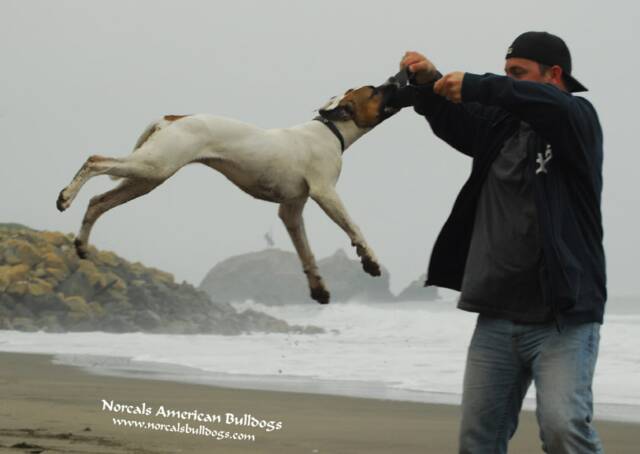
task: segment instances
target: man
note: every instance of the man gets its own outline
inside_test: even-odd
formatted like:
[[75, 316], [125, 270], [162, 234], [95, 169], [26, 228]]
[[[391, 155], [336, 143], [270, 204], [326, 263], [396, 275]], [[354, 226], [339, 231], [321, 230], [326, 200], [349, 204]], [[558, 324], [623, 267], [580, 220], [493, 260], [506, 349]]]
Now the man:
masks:
[[527, 389], [533, 380], [537, 391], [537, 417], [544, 452], [552, 453], [602, 453], [601, 443], [592, 423], [592, 383], [606, 298], [606, 285], [600, 204], [602, 184], [602, 132], [596, 112], [588, 101], [571, 93], [587, 90], [571, 74], [571, 56], [563, 40], [547, 32], [528, 32], [518, 36], [506, 53], [505, 76], [454, 72], [442, 76], [426, 57], [416, 52], [405, 53], [400, 68], [408, 68], [413, 84], [399, 91], [394, 103], [399, 106], [413, 105], [416, 112], [425, 116], [435, 134], [459, 151], [473, 158], [472, 171], [434, 245], [425, 285], [436, 285], [461, 291], [458, 308], [479, 313], [469, 347], [464, 378], [459, 453], [505, 453], [518, 424], [518, 415]]

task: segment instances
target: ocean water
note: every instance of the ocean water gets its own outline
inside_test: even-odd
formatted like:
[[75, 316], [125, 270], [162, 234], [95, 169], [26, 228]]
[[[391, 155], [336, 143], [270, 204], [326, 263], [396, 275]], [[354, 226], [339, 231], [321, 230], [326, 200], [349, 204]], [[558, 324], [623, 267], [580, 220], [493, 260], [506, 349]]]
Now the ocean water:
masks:
[[[325, 328], [327, 333], [312, 335], [288, 334], [253, 334], [237, 336], [202, 335], [114, 334], [100, 332], [55, 334], [0, 331], [0, 351], [56, 354], [56, 362], [79, 366], [95, 373], [148, 377], [235, 387], [309, 392], [385, 399], [460, 404], [466, 351], [476, 320], [476, 315], [456, 309], [454, 298], [444, 301], [383, 304], [347, 303], [322, 306], [316, 304], [270, 307], [248, 301], [234, 306], [240, 310], [250, 308], [263, 311], [294, 324], [311, 324]], [[595, 418], [640, 422], [640, 357], [638, 350], [640, 335], [640, 310], [636, 309], [636, 300], [610, 301], [601, 332], [601, 342], [593, 387]], [[535, 388], [533, 384], [527, 393], [523, 408], [535, 409]]]

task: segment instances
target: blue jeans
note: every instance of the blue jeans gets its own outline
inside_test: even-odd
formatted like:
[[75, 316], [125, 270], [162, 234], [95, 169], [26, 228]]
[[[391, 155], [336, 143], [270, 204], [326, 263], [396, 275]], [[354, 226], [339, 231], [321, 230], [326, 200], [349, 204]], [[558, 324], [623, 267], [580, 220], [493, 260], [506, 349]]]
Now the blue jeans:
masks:
[[536, 387], [537, 416], [543, 452], [554, 454], [603, 453], [602, 445], [592, 423], [592, 381], [600, 339], [600, 323], [566, 324], [562, 333], [558, 333], [554, 322], [539, 324], [521, 324], [480, 314], [469, 346], [464, 378], [462, 404], [462, 416], [459, 440], [459, 454], [499, 454], [507, 452], [507, 445], [516, 430], [523, 399], [533, 379]]

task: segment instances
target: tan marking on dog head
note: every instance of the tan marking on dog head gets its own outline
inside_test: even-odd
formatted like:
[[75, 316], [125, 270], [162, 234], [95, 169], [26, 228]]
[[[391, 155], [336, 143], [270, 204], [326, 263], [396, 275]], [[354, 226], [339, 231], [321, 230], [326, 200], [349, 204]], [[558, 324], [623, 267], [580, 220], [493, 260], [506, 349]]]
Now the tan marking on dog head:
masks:
[[351, 113], [353, 121], [361, 128], [368, 128], [376, 126], [381, 120], [380, 115], [381, 105], [383, 97], [381, 91], [377, 91], [373, 86], [364, 86], [357, 89], [348, 90], [338, 105], [344, 107]]
[[182, 118], [190, 116], [191, 115], [165, 115], [164, 118], [166, 121], [170, 121], [171, 122], [176, 121]]
[[372, 128], [388, 117], [383, 114], [382, 104], [384, 99], [384, 88], [369, 86], [364, 86], [357, 89], [349, 89], [340, 99], [332, 98], [320, 111], [321, 115], [331, 120], [342, 121], [353, 120], [359, 128]]

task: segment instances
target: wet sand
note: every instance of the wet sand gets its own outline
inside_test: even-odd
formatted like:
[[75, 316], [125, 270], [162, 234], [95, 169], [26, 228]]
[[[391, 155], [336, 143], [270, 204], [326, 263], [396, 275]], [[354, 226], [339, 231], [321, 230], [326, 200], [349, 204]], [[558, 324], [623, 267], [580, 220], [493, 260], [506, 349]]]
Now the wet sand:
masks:
[[[456, 406], [285, 392], [236, 389], [149, 379], [124, 378], [91, 374], [77, 367], [53, 364], [51, 355], [0, 353], [0, 453], [181, 453], [352, 454], [456, 453], [460, 409]], [[640, 431], [640, 425], [596, 420], [596, 426], [607, 452], [622, 454], [637, 452], [636, 434]], [[541, 452], [534, 413], [522, 411], [518, 432], [510, 444], [510, 452], [524, 454]], [[161, 430], [113, 425], [113, 417], [163, 425]], [[251, 435], [253, 440], [216, 439], [234, 433]], [[180, 433], [187, 426], [202, 433], [209, 429], [209, 435]], [[168, 412], [172, 410], [183, 412], [180, 416]], [[233, 413], [235, 423], [227, 419]]]

